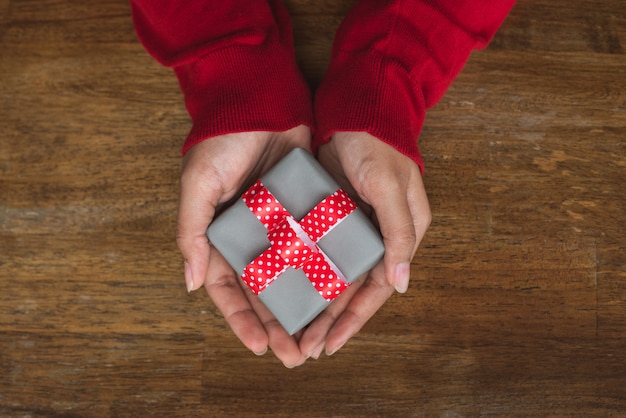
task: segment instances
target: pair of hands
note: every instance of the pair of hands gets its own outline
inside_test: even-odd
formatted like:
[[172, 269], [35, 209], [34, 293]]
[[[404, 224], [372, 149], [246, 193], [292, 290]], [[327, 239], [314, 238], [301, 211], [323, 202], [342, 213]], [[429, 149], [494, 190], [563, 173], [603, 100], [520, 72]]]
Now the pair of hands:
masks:
[[188, 151], [183, 160], [177, 242], [185, 260], [185, 276], [188, 292], [203, 286], [233, 331], [245, 346], [259, 356], [269, 348], [284, 365], [291, 368], [302, 364], [309, 358], [317, 359], [325, 348], [327, 356], [333, 354], [355, 335], [392, 294], [394, 289], [402, 293], [407, 290], [410, 273], [410, 263], [431, 220], [430, 209], [418, 166], [391, 146], [364, 132], [337, 132], [331, 141], [319, 149], [318, 160], [363, 209], [370, 212], [371, 218], [380, 228], [386, 250], [383, 260], [344, 292], [304, 330], [290, 336], [262, 303], [243, 283], [221, 255], [208, 242], [205, 233], [215, 214], [217, 208], [242, 192], [243, 186], [257, 179], [294, 148], [301, 147], [310, 150], [311, 135], [308, 126], [300, 126], [284, 132], [252, 132], [223, 135], [201, 142]]

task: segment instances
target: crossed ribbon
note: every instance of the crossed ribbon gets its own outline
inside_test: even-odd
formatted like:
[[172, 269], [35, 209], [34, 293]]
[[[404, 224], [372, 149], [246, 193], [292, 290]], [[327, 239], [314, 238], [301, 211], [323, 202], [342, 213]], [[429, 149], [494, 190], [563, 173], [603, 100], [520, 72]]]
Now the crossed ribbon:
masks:
[[244, 281], [256, 295], [260, 293], [283, 273], [288, 268], [301, 269], [311, 283], [326, 300], [331, 301], [344, 291], [350, 285], [340, 271], [324, 253], [316, 243], [334, 227], [356, 209], [356, 204], [341, 188], [320, 202], [298, 222], [259, 180], [243, 194], [242, 198], [244, 202], [266, 229], [271, 246], [246, 266], [242, 275]]

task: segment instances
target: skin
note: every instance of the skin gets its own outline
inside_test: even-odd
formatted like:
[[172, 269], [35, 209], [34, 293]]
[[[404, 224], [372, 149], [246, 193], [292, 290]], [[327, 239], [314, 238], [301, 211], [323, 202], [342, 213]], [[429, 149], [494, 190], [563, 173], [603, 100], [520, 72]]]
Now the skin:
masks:
[[386, 246], [385, 258], [365, 276], [351, 286], [306, 328], [290, 337], [273, 316], [242, 282], [220, 254], [211, 247], [204, 233], [220, 206], [241, 193], [247, 184], [259, 177], [295, 147], [310, 148], [310, 130], [303, 125], [284, 132], [252, 132], [223, 135], [201, 142], [188, 151], [183, 160], [177, 236], [177, 242], [185, 261], [185, 276], [188, 292], [204, 286], [232, 330], [246, 347], [260, 356], [270, 348], [276, 357], [288, 368], [303, 364], [308, 358], [318, 358], [324, 349], [329, 356], [337, 351], [361, 328], [392, 294], [394, 290], [405, 292], [408, 286], [410, 262], [430, 222], [431, 214], [419, 169], [415, 163], [389, 145], [366, 133], [360, 132], [344, 132], [335, 134], [329, 144], [320, 147], [318, 158], [344, 189], [353, 196], [379, 226]]
[[350, 338], [356, 334], [392, 294], [394, 289], [402, 294], [408, 289], [410, 263], [431, 221], [431, 212], [419, 168], [413, 161], [382, 141], [364, 132], [341, 132], [335, 134], [329, 144], [319, 148], [318, 159], [321, 163], [347, 192], [356, 198], [360, 207], [370, 211], [372, 219], [380, 228], [386, 250], [384, 258], [364, 277], [350, 287], [307, 327], [300, 341], [301, 350], [311, 358], [317, 358], [325, 347], [327, 355], [331, 355], [341, 348]]
[[257, 298], [243, 285], [235, 273], [220, 254], [211, 247], [207, 240], [205, 233], [219, 206], [241, 193], [244, 186], [259, 177], [295, 147], [310, 149], [310, 130], [303, 125], [284, 132], [250, 132], [230, 134], [211, 138], [196, 145], [187, 152], [183, 160], [177, 234], [177, 243], [185, 261], [185, 279], [188, 291], [199, 289], [203, 285], [233, 331], [246, 347], [258, 355], [264, 354], [269, 347], [286, 367], [293, 367], [304, 362], [305, 357], [299, 349], [297, 336], [289, 336]]

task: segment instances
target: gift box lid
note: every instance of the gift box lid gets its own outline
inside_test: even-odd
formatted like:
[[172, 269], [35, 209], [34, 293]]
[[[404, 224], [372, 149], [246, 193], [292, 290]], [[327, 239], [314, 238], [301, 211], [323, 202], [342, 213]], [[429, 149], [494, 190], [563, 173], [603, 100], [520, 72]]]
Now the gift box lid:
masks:
[[[321, 201], [338, 190], [339, 186], [330, 175], [315, 159], [308, 151], [298, 148], [288, 154], [260, 179], [263, 184], [298, 222]], [[341, 272], [347, 281], [351, 283], [374, 266], [383, 256], [384, 248], [380, 234], [361, 210], [357, 208], [317, 242], [318, 247], [322, 250]], [[270, 245], [266, 229], [241, 198], [216, 218], [207, 230], [207, 237], [231, 265], [238, 275], [242, 274], [247, 265], [267, 249]], [[302, 280], [288, 284], [277, 278], [259, 296], [290, 333], [295, 332], [315, 317], [327, 305], [327, 301], [320, 296], [318, 301], [313, 296], [318, 291], [311, 292], [303, 287]], [[299, 270], [290, 269], [288, 276], [293, 278], [295, 274], [305, 275]], [[289, 301], [285, 301], [290, 293], [297, 292]]]

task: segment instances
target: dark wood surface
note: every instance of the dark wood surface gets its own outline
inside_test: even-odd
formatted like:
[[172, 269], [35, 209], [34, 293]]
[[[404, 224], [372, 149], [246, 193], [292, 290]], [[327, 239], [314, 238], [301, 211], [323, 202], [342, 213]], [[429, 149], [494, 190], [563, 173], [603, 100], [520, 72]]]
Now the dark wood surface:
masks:
[[[204, 292], [185, 293], [181, 260], [174, 241], [181, 142], [190, 126], [173, 73], [153, 62], [136, 40], [126, 1], [0, 0], [0, 417], [176, 416], [291, 417], [626, 416], [626, 214], [624, 197], [626, 174], [626, 3], [622, 1], [521, 0], [488, 49], [475, 53], [442, 101], [428, 114], [420, 145], [427, 164], [426, 181], [434, 219], [412, 267], [412, 280], [407, 295], [395, 295], [341, 352], [287, 371], [271, 354], [256, 358], [239, 343]], [[352, 2], [290, 0], [300, 65], [313, 86], [324, 76], [334, 31]]]

